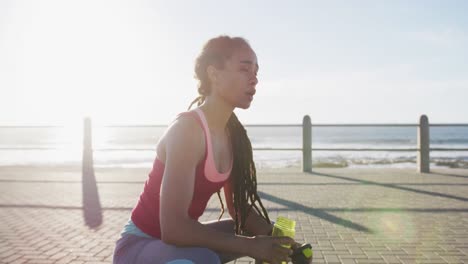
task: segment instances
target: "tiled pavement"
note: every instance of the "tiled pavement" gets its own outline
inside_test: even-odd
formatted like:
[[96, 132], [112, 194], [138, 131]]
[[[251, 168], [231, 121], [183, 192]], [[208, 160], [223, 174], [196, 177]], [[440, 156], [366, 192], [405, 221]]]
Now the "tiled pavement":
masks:
[[[296, 240], [310, 242], [314, 249], [314, 263], [468, 263], [468, 170], [454, 169], [439, 169], [430, 174], [419, 174], [409, 169], [319, 169], [313, 173], [302, 173], [295, 169], [259, 170], [258, 188], [273, 220], [279, 215], [294, 218], [298, 222]], [[114, 244], [143, 186], [148, 169], [96, 169], [93, 177], [82, 177], [81, 168], [62, 168], [2, 167], [0, 173], [0, 263], [111, 263]], [[216, 219], [219, 213], [219, 204], [215, 195], [201, 220]], [[254, 263], [250, 258], [243, 258], [236, 263]]]

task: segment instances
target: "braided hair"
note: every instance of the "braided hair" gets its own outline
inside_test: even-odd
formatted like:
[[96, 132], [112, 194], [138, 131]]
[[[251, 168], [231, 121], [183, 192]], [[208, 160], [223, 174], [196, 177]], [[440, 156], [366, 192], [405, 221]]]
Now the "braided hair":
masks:
[[[267, 223], [271, 223], [268, 214], [262, 203], [257, 191], [257, 181], [255, 164], [253, 160], [252, 146], [245, 129], [233, 112], [228, 121], [227, 126], [230, 136], [233, 155], [233, 165], [231, 173], [231, 180], [233, 192], [233, 201], [235, 212], [235, 230], [236, 234], [246, 234], [245, 226], [247, 217], [253, 208]], [[229, 59], [236, 50], [242, 47], [251, 47], [245, 39], [237, 37], [233, 38], [226, 36], [219, 36], [208, 41], [204, 46], [200, 55], [197, 57], [195, 65], [195, 78], [199, 80], [199, 85], [198, 90], [199, 96], [190, 104], [189, 109], [196, 103], [199, 107], [205, 100], [206, 96], [210, 94], [211, 90], [210, 80], [209, 80], [206, 69], [210, 64], [219, 69], [223, 68], [226, 60]], [[220, 220], [224, 212], [224, 205], [219, 191], [217, 192], [221, 205], [221, 213], [219, 218]]]

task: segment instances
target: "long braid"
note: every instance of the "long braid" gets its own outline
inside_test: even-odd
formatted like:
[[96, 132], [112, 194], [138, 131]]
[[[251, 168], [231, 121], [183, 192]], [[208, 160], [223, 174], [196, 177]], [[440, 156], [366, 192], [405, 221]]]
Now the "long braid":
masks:
[[[231, 174], [233, 175], [233, 196], [235, 212], [235, 229], [237, 234], [244, 234], [246, 219], [252, 208], [270, 224], [270, 220], [268, 214], [262, 203], [257, 191], [256, 171], [251, 144], [245, 129], [239, 121], [236, 115], [233, 113], [230, 118], [227, 125], [230, 133], [232, 146], [234, 155], [234, 160]], [[256, 201], [260, 207], [261, 211], [257, 206]]]

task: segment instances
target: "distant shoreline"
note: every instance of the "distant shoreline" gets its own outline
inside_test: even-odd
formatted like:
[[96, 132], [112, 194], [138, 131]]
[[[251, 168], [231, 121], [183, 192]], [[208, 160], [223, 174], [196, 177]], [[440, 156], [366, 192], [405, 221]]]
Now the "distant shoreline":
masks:
[[[38, 165], [26, 165], [0, 165], [0, 174], [7, 173], [10, 171], [19, 171], [23, 170], [29, 173], [34, 173], [34, 170], [40, 171], [49, 170], [56, 172], [74, 172], [81, 171], [82, 169], [81, 165], [54, 165], [50, 164]], [[312, 170], [365, 170], [400, 171], [416, 171], [416, 165], [413, 167], [375, 167], [362, 165], [364, 166], [343, 167], [323, 166], [314, 166]], [[102, 171], [114, 171], [118, 172], [129, 171], [139, 171], [149, 173], [152, 168], [151, 166], [147, 167], [101, 167], [97, 166], [93, 169], [97, 172]], [[280, 167], [256, 167], [257, 172], [295, 171], [302, 172], [302, 168], [299, 164], [294, 166]], [[452, 168], [444, 166], [432, 166], [430, 171], [447, 170], [455, 170], [468, 171], [468, 168]]]
[[[391, 163], [382, 162], [366, 163], [355, 163], [344, 160], [340, 161], [329, 161], [325, 160], [323, 161], [313, 162], [312, 168], [323, 169], [416, 169], [417, 165], [415, 161], [395, 161]], [[81, 169], [81, 162], [72, 162], [74, 163], [58, 164], [49, 163], [13, 164], [0, 164], [0, 169], [11, 168], [51, 168], [59, 170], [74, 170]], [[116, 163], [106, 164], [100, 164], [96, 162], [94, 165], [95, 170], [108, 169], [124, 170], [129, 169], [137, 169], [150, 170], [152, 166], [152, 162], [148, 162], [133, 164], [129, 164], [124, 162], [120, 164]], [[281, 163], [256, 161], [256, 170], [283, 169], [301, 169], [302, 165], [301, 161], [286, 163]], [[462, 160], [439, 160], [432, 160], [430, 164], [431, 168], [464, 169], [468, 169], [468, 161]]]

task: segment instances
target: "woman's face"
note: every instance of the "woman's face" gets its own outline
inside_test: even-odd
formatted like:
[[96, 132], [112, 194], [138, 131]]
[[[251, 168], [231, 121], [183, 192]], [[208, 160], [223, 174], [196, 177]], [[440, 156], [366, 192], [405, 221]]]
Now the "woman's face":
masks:
[[252, 49], [248, 47], [243, 47], [234, 52], [230, 59], [225, 62], [224, 69], [217, 69], [212, 80], [213, 88], [213, 92], [229, 104], [235, 107], [246, 109], [250, 106], [256, 91], [258, 66], [256, 55]]

